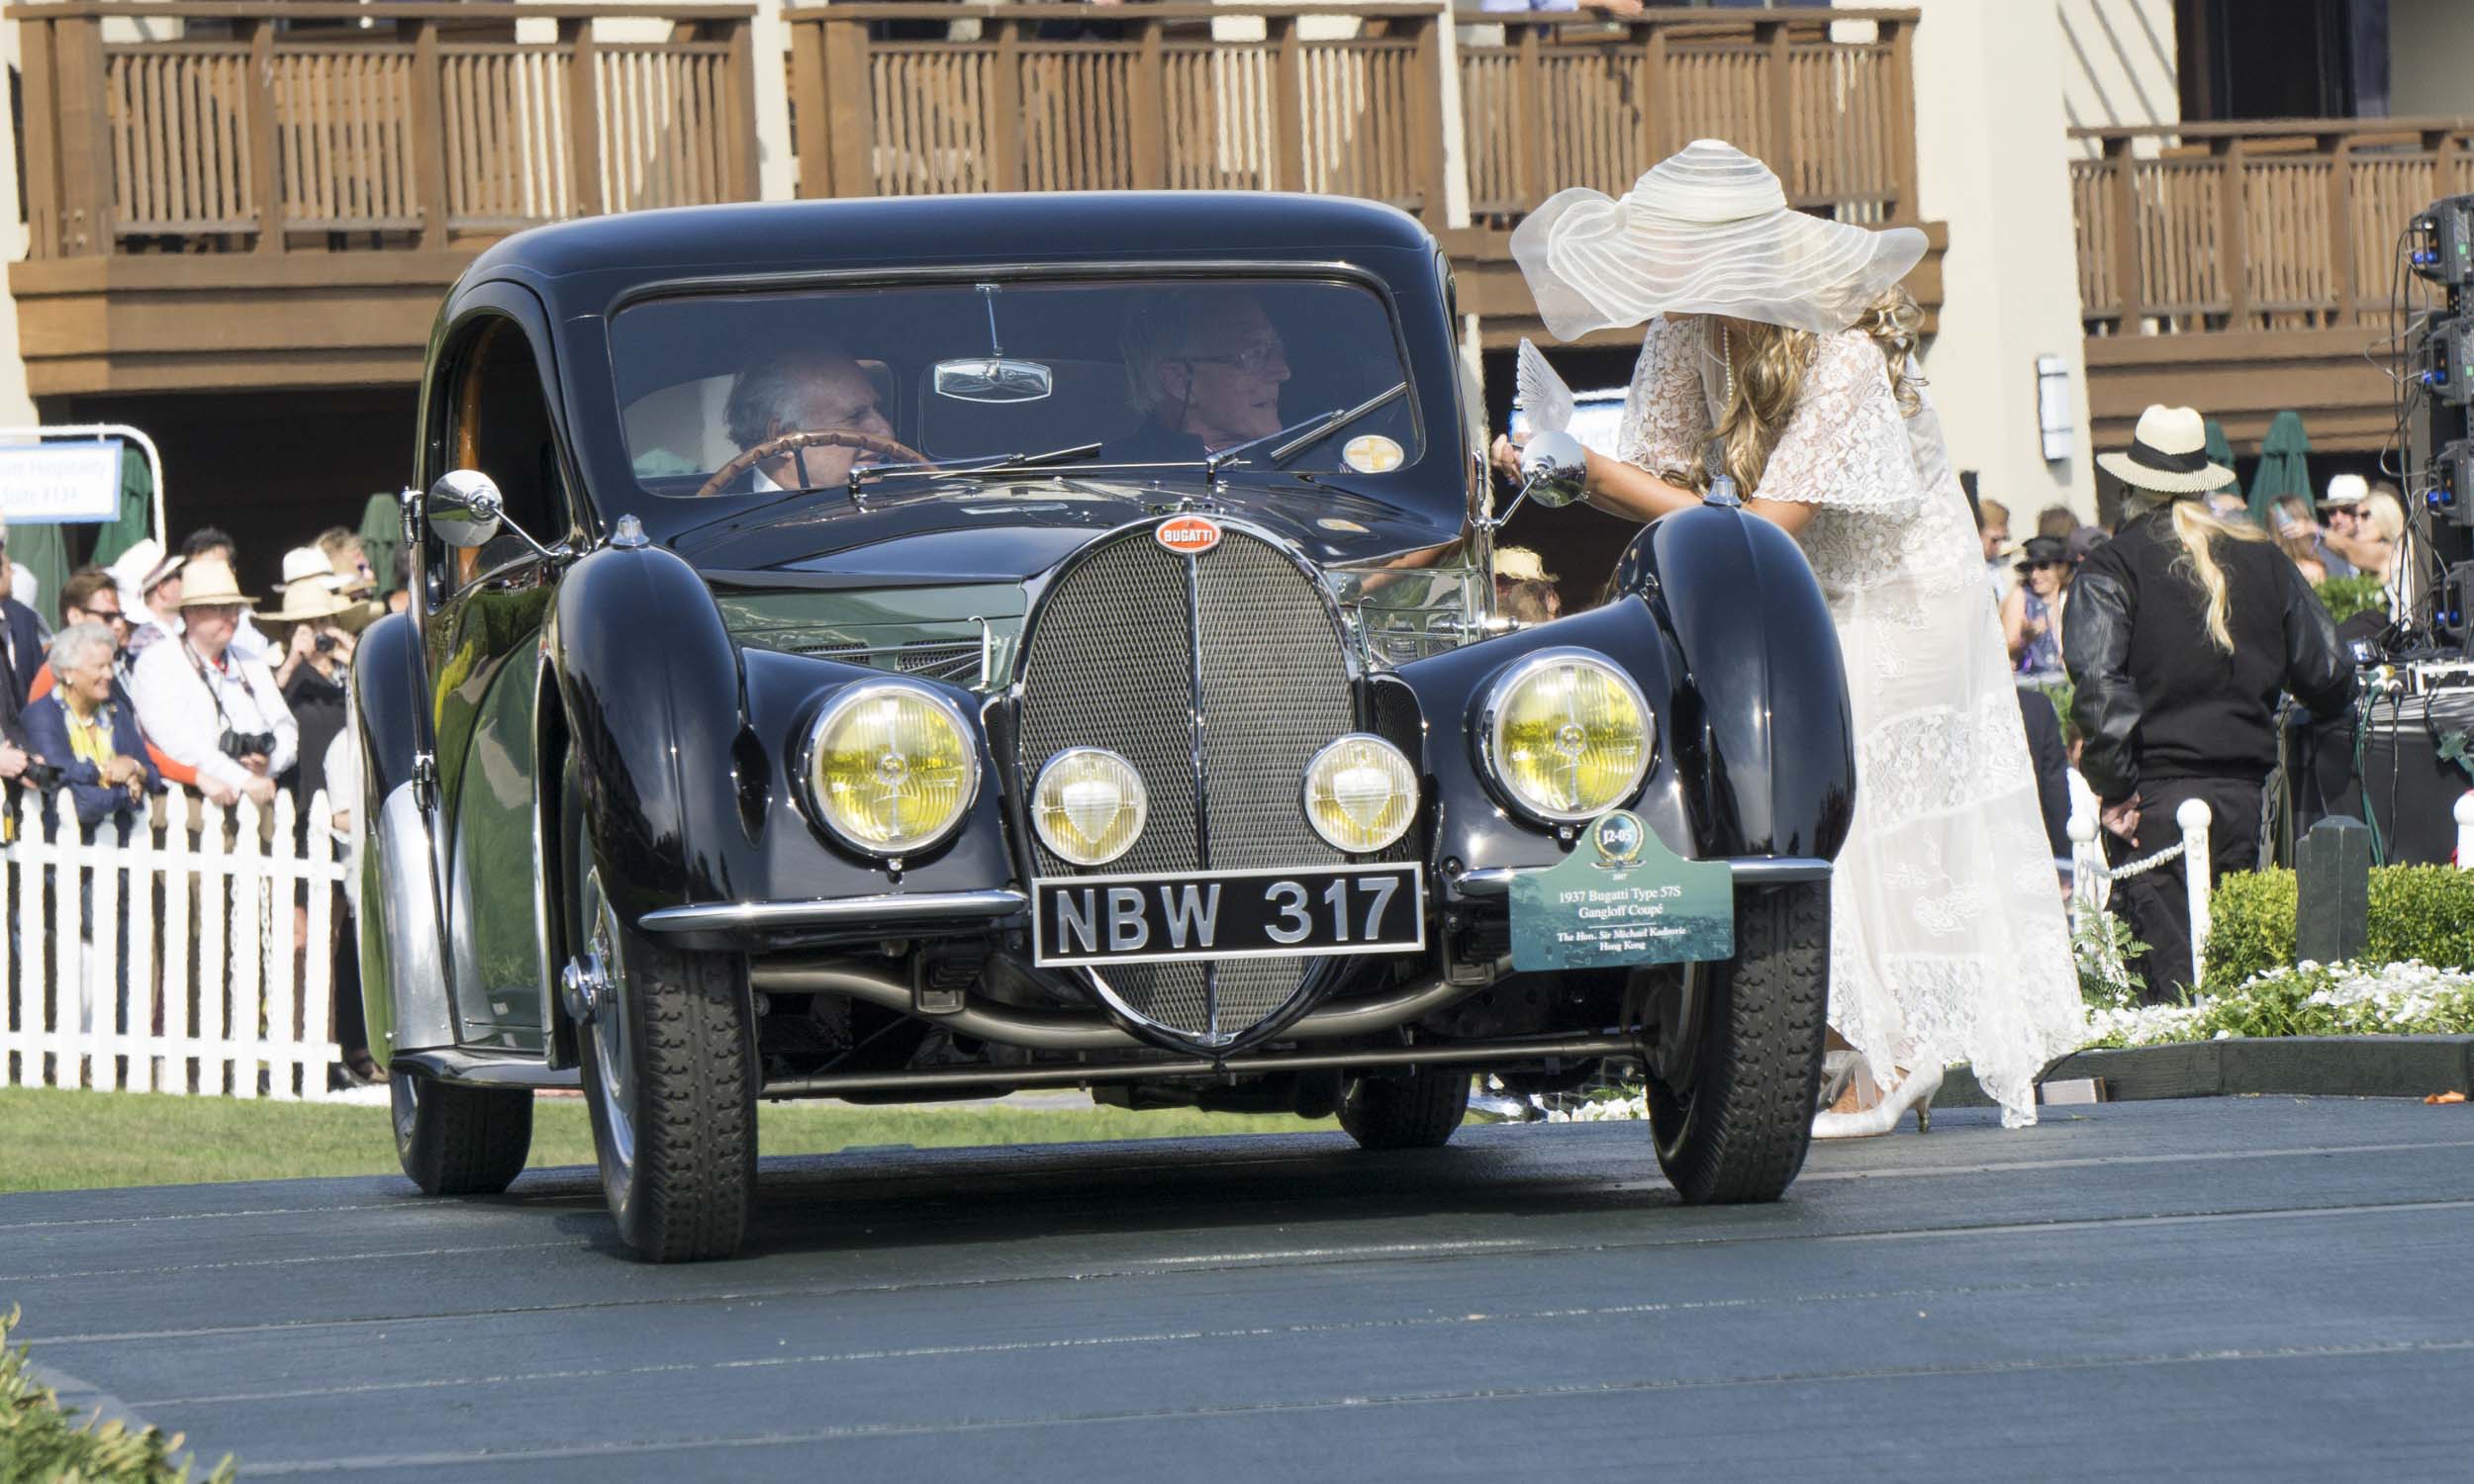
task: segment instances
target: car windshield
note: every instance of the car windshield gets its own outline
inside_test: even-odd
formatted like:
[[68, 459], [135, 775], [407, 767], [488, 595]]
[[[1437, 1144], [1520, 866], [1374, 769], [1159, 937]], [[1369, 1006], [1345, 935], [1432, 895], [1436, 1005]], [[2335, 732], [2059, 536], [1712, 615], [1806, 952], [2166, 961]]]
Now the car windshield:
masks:
[[637, 481], [651, 494], [688, 497], [845, 486], [855, 467], [881, 480], [919, 460], [959, 473], [1030, 459], [1053, 471], [1130, 474], [1199, 464], [1217, 453], [1235, 477], [1266, 470], [1382, 474], [1415, 462], [1421, 450], [1414, 399], [1387, 305], [1365, 286], [1328, 280], [1216, 278], [1212, 280], [967, 282], [675, 297], [641, 302], [618, 313], [610, 331], [627, 451]]

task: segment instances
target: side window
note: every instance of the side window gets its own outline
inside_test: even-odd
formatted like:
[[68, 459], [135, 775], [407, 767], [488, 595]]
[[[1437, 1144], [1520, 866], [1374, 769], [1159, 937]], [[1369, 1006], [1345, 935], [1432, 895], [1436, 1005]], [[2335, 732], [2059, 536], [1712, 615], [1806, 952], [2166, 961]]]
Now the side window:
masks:
[[[513, 322], [496, 318], [483, 321], [471, 333], [446, 392], [443, 450], [446, 468], [475, 469], [489, 476], [500, 489], [508, 521], [550, 545], [567, 533], [569, 522], [552, 426], [534, 357], [523, 330]], [[529, 548], [509, 530], [476, 549], [452, 549], [432, 537], [423, 555], [428, 571], [449, 575], [439, 586], [448, 594], [531, 556]]]

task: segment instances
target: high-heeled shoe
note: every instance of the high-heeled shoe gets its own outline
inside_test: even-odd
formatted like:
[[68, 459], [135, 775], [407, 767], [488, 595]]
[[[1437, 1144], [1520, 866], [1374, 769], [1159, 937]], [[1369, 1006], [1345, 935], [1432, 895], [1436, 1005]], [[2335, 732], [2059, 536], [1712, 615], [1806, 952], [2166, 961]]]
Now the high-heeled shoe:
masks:
[[1828, 1051], [1824, 1059], [1822, 1078], [1815, 1105], [1816, 1113], [1830, 1109], [1840, 1101], [1857, 1075], [1870, 1079], [1870, 1070], [1861, 1053], [1852, 1050]]
[[1836, 1139], [1878, 1136], [1892, 1132], [1911, 1108], [1917, 1112], [1919, 1132], [1930, 1132], [1930, 1100], [1943, 1084], [1944, 1068], [1934, 1065], [1911, 1071], [1878, 1105], [1853, 1113], [1821, 1112], [1814, 1119], [1811, 1136], [1816, 1139]]

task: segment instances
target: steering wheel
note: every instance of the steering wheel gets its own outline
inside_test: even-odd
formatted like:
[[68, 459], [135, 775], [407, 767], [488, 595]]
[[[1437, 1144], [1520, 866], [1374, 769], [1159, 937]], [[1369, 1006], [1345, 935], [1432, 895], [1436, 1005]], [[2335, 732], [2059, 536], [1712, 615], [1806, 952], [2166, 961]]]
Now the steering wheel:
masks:
[[846, 429], [818, 429], [789, 431], [744, 450], [716, 469], [696, 493], [697, 498], [714, 496], [751, 466], [807, 447], [847, 447], [875, 454], [892, 463], [936, 467], [923, 454], [892, 438]]

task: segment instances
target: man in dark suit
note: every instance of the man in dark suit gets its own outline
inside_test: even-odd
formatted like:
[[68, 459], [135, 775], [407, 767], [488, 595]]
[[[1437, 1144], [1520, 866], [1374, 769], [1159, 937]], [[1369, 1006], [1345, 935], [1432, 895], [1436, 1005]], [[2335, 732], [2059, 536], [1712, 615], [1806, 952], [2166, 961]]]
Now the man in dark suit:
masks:
[[[774, 354], [749, 366], [734, 379], [724, 410], [725, 429], [742, 452], [796, 431], [846, 430], [891, 439], [895, 429], [880, 408], [878, 388], [854, 359], [836, 348], [810, 347]], [[736, 476], [721, 493], [738, 494], [840, 486], [864, 451], [847, 447], [816, 446], [763, 461]]]
[[0, 519], [0, 653], [6, 656], [5, 686], [9, 693], [9, 714], [24, 710], [35, 675], [44, 663], [44, 627], [34, 610], [7, 595], [14, 572], [6, 555], [6, 522]]

